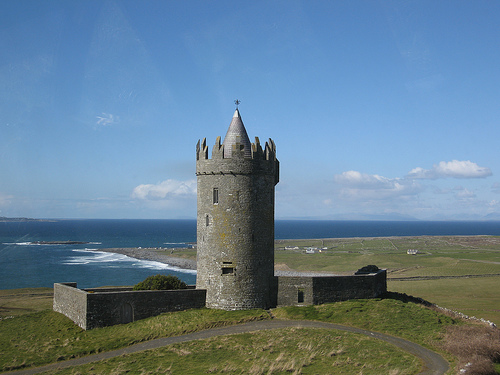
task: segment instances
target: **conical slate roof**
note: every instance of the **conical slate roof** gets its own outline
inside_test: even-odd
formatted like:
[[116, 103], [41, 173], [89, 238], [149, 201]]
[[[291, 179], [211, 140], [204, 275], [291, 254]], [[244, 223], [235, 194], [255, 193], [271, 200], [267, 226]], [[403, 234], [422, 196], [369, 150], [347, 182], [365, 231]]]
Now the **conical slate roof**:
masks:
[[231, 158], [232, 156], [233, 145], [237, 143], [241, 144], [244, 148], [244, 158], [251, 158], [251, 143], [243, 123], [238, 108], [235, 111], [230, 125], [223, 142], [224, 148], [224, 158]]

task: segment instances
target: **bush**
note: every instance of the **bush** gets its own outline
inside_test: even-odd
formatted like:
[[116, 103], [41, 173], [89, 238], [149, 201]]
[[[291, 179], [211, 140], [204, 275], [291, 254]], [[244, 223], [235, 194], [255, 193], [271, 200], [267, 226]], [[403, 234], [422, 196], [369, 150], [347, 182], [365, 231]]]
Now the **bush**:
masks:
[[143, 281], [137, 284], [133, 288], [133, 290], [162, 290], [185, 289], [188, 287], [186, 283], [182, 281], [177, 277], [172, 275], [165, 275], [157, 274], [159, 275], [149, 276]]
[[361, 268], [357, 271], [355, 273], [356, 275], [365, 274], [375, 273], [379, 271], [380, 269], [375, 265], [368, 265]]
[[495, 328], [486, 327], [477, 325], [471, 326], [460, 325], [448, 327], [446, 335], [444, 339], [444, 348], [459, 358], [459, 367], [465, 371], [461, 372], [470, 375], [484, 375], [497, 374], [494, 368], [494, 363], [500, 362], [500, 331]]

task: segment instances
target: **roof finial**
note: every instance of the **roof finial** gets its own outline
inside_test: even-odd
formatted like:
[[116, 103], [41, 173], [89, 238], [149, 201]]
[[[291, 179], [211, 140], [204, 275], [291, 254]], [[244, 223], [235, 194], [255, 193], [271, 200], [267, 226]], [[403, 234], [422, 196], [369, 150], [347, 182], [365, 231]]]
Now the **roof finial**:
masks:
[[241, 102], [241, 101], [237, 99], [233, 102], [236, 104], [236, 109], [238, 109], [238, 107]]

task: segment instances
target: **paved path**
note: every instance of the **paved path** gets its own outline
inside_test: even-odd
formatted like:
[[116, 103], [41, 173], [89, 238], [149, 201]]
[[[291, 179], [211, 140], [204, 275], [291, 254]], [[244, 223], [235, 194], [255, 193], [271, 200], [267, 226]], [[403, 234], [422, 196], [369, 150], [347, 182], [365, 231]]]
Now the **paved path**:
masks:
[[238, 325], [211, 329], [179, 336], [157, 339], [133, 345], [125, 348], [61, 362], [50, 364], [45, 366], [12, 372], [6, 374], [36, 374], [45, 371], [52, 371], [78, 365], [86, 364], [122, 355], [134, 353], [146, 350], [159, 348], [167, 345], [217, 336], [250, 332], [255, 331], [293, 327], [307, 327], [314, 328], [333, 329], [365, 335], [388, 342], [418, 357], [423, 362], [423, 370], [418, 374], [425, 375], [436, 375], [445, 374], [449, 367], [447, 362], [440, 355], [414, 343], [389, 335], [331, 323], [312, 321], [289, 321], [273, 319], [273, 320], [256, 321]]

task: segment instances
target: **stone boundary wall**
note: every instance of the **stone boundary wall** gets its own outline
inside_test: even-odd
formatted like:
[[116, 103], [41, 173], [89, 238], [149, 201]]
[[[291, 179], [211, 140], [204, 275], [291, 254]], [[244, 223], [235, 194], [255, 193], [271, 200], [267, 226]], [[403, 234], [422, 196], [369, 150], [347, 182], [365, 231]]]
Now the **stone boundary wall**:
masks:
[[[278, 276], [278, 287], [277, 306], [288, 306], [300, 304], [309, 305], [313, 304], [313, 277], [287, 276]], [[299, 302], [299, 291], [302, 291], [303, 300]]]
[[278, 306], [287, 306], [305, 304], [320, 304], [351, 299], [361, 299], [374, 298], [380, 296], [387, 291], [387, 275], [386, 270], [381, 270], [376, 273], [346, 276], [326, 276], [304, 277], [298, 277], [278, 276]]
[[176, 290], [146, 291], [134, 291], [130, 288], [122, 288], [102, 289], [98, 288], [86, 289], [78, 289], [76, 283], [55, 283], [54, 288], [54, 297], [53, 310], [65, 315], [74, 321], [77, 325], [86, 330], [95, 328], [127, 323], [168, 312], [205, 307], [206, 290], [193, 288]]
[[88, 293], [77, 288], [77, 282], [72, 282], [70, 283], [55, 283], [54, 286], [53, 310], [63, 314], [72, 320], [79, 326], [84, 329], [86, 329], [87, 319], [87, 297]]
[[[206, 289], [194, 289], [193, 285], [190, 289], [155, 291], [133, 291], [131, 287], [113, 288], [100, 288], [78, 289], [76, 283], [55, 283], [53, 309], [65, 315], [82, 328], [86, 330], [95, 328], [127, 323], [168, 312], [205, 307], [206, 297]], [[385, 269], [374, 273], [345, 276], [314, 276], [310, 277], [290, 276], [279, 276], [275, 285], [277, 297], [277, 306], [285, 306], [319, 304], [355, 299], [363, 299], [379, 297], [387, 291], [387, 274]]]

